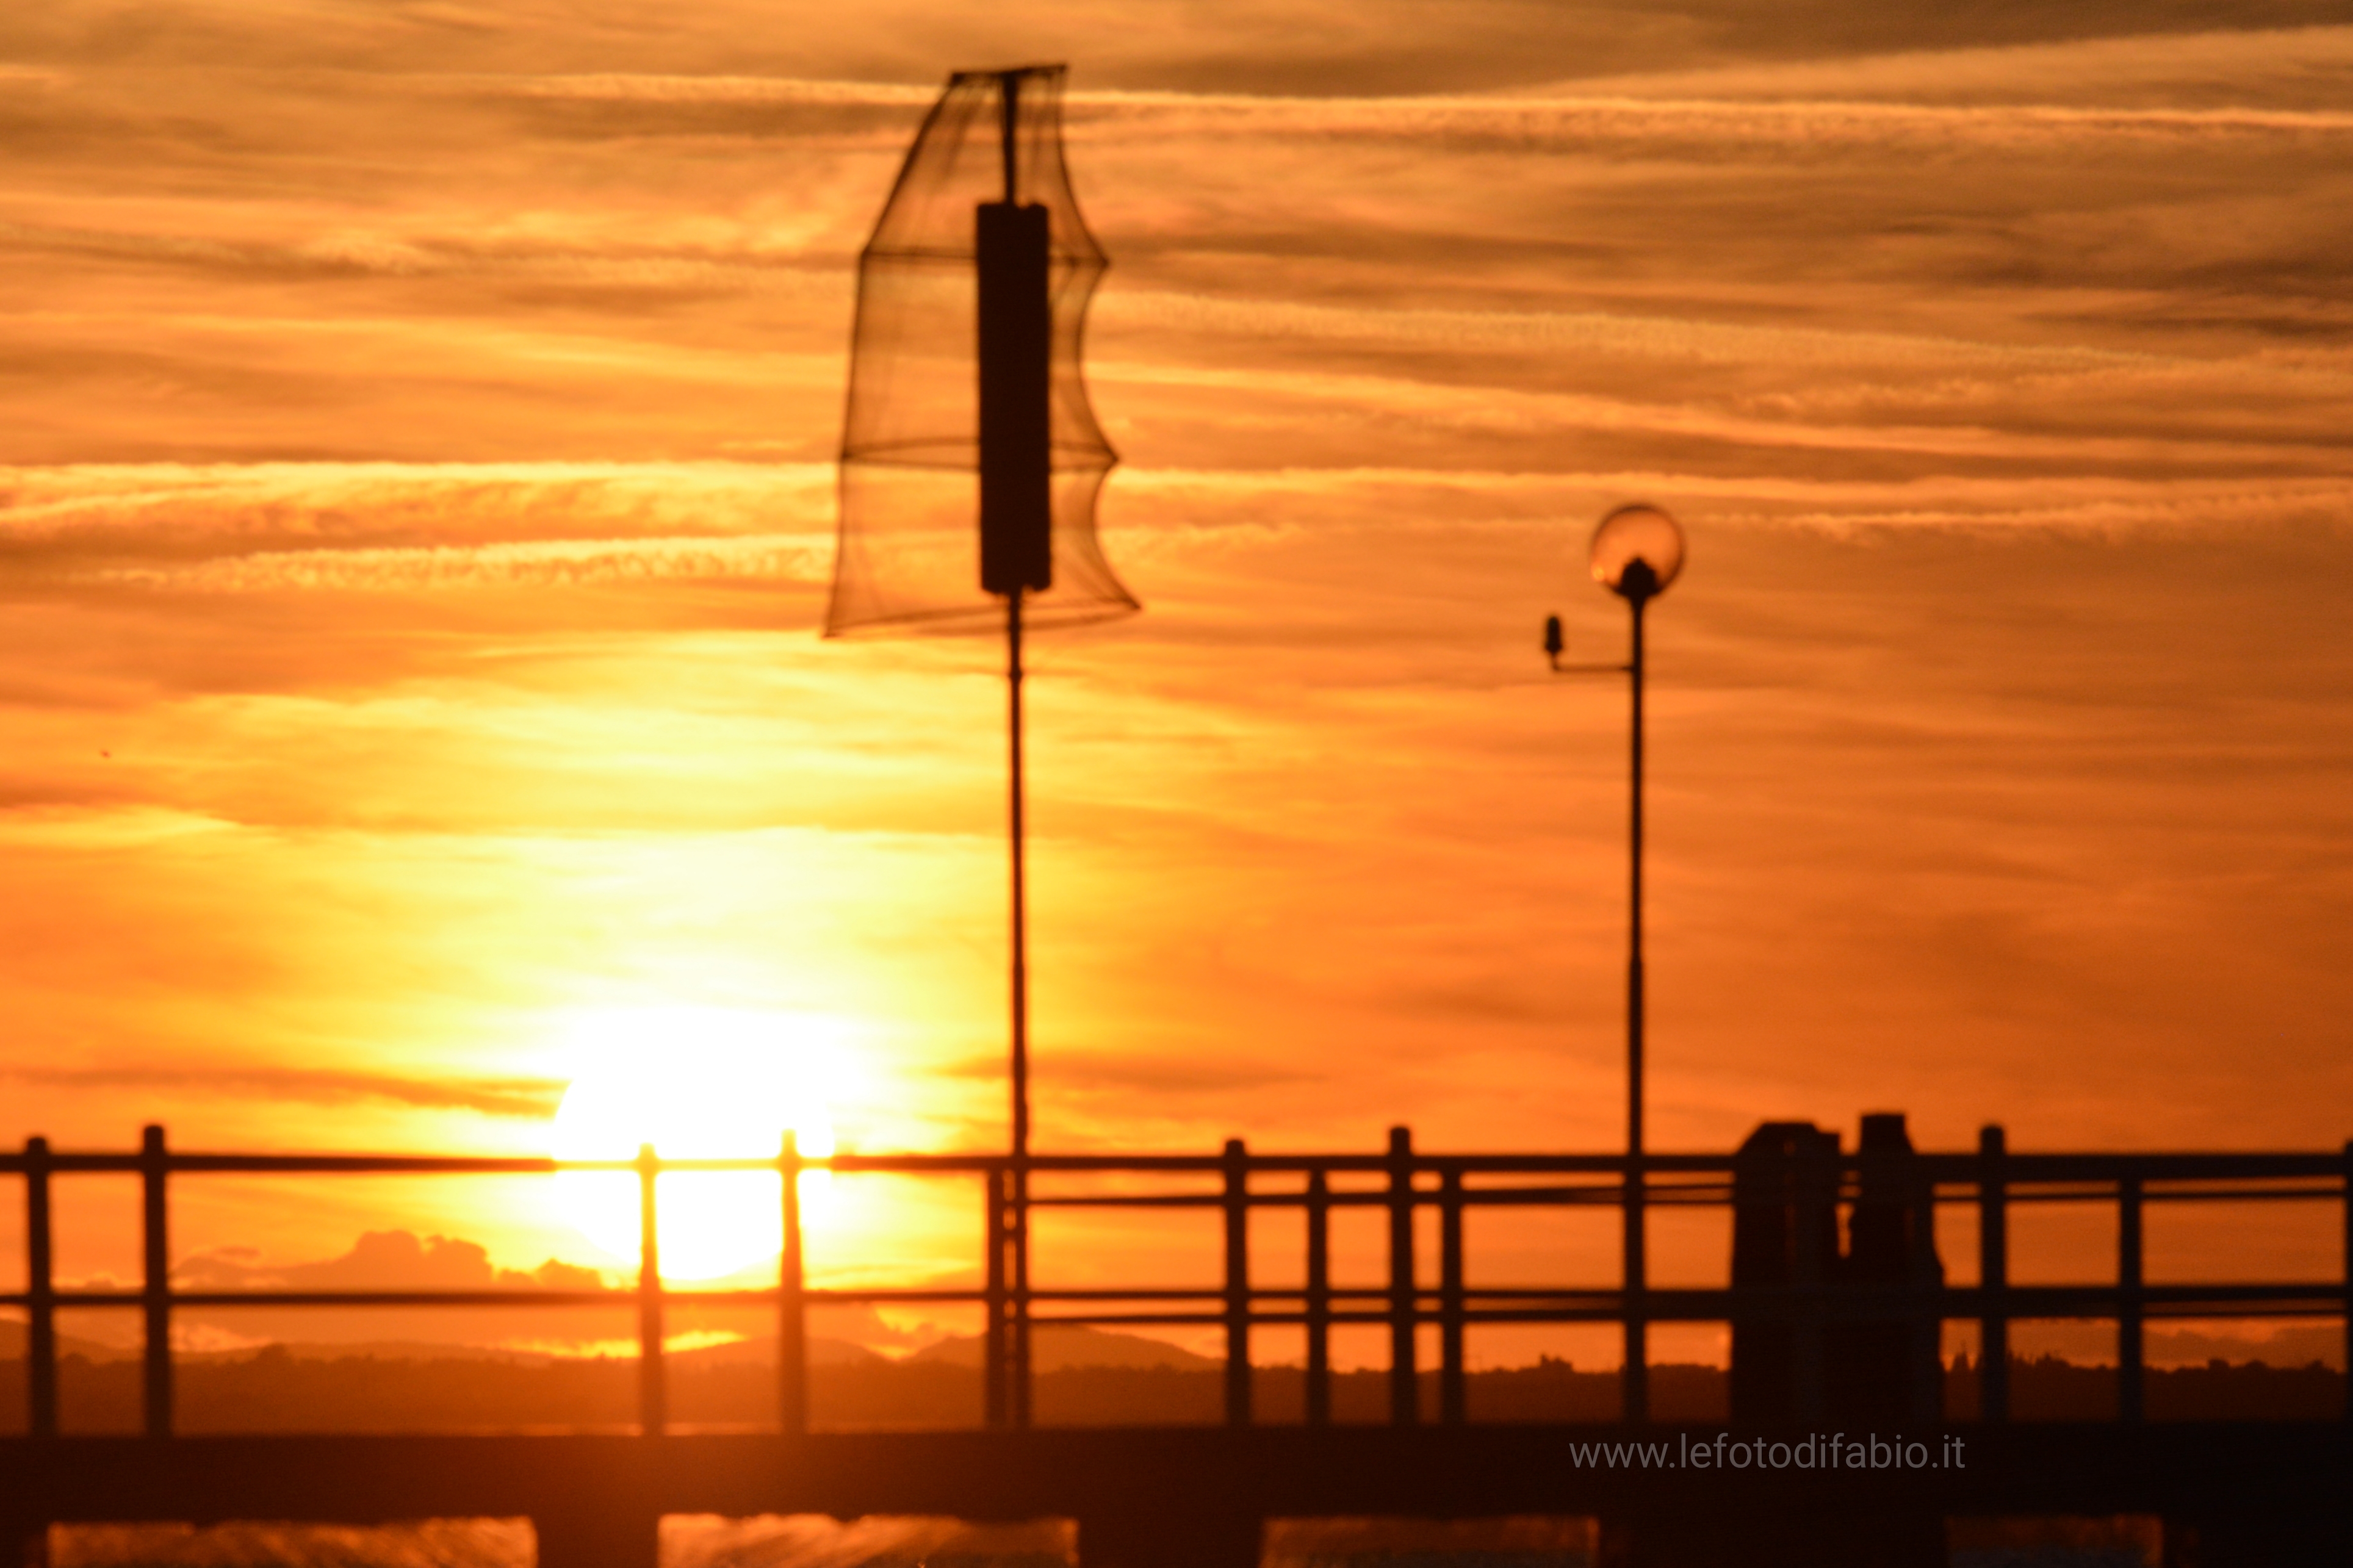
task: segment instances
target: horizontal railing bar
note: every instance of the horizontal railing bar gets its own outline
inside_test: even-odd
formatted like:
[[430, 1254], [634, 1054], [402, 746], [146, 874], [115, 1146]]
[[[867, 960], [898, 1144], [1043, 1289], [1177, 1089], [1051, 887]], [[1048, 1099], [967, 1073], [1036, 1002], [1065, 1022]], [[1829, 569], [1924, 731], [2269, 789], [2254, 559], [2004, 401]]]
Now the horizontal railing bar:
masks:
[[[1033, 1328], [1051, 1326], [1082, 1326], [1100, 1324], [1217, 1325], [1227, 1321], [1226, 1314], [1219, 1310], [1194, 1312], [1094, 1313], [1077, 1316], [1033, 1316], [1030, 1321]], [[1252, 1322], [1264, 1322], [1272, 1320], [1253, 1316]]]
[[[1954, 1321], [1982, 1317], [1998, 1298], [2010, 1317], [2110, 1315], [2128, 1293], [2150, 1309], [2309, 1303], [2312, 1315], [2332, 1315], [2341, 1308], [2345, 1287], [2337, 1281], [2143, 1284], [2129, 1290], [2114, 1284], [2010, 1285], [1993, 1292], [1968, 1286], [1931, 1288], [1861, 1282], [1646, 1289], [1648, 1302], [1704, 1306], [1715, 1317], [1736, 1310], [1772, 1316], [1784, 1305], [1837, 1316], [1870, 1318], [1921, 1309]], [[637, 1286], [626, 1285], [596, 1289], [505, 1288], [482, 1290], [169, 1291], [174, 1307], [225, 1309], [274, 1307], [543, 1307], [626, 1305], [640, 1299]], [[812, 1303], [860, 1304], [974, 1302], [987, 1300], [984, 1288], [805, 1287], [800, 1293]], [[1220, 1287], [1031, 1288], [1037, 1301], [1223, 1301], [1229, 1293]], [[1613, 1288], [1465, 1287], [1465, 1302], [1548, 1302], [1615, 1307], [1622, 1294]], [[682, 1304], [775, 1302], [785, 1293], [776, 1286], [712, 1289], [664, 1285], [663, 1298]], [[60, 1289], [47, 1298], [58, 1308], [136, 1307], [148, 1299], [142, 1290]], [[1330, 1287], [1323, 1293], [1332, 1301], [1389, 1301], [1390, 1289], [1366, 1287]], [[1244, 1293], [1252, 1300], [1305, 1300], [1303, 1286], [1252, 1286]], [[0, 1292], [0, 1307], [27, 1307], [29, 1292]], [[1436, 1303], [1443, 1293], [1439, 1286], [1416, 1286], [1417, 1302]]]
[[[1030, 1208], [1221, 1208], [1229, 1200], [1212, 1191], [1197, 1194], [1050, 1195], [1031, 1194], [1027, 1201]], [[1303, 1195], [1252, 1194], [1250, 1201], [1253, 1207], [1304, 1204]]]
[[[248, 1307], [406, 1307], [554, 1306], [635, 1304], [639, 1296], [635, 1287], [592, 1290], [465, 1290], [293, 1291], [280, 1293], [173, 1290], [167, 1298], [174, 1307], [227, 1308]], [[62, 1305], [76, 1300], [70, 1293], [59, 1291], [56, 1298]], [[130, 1299], [135, 1301], [144, 1299], [135, 1293]]]
[[[1570, 1206], [1613, 1206], [1622, 1199], [1623, 1185], [1614, 1184], [1586, 1189], [1462, 1189], [1460, 1200], [1463, 1207]], [[1224, 1208], [1232, 1201], [1218, 1192], [1193, 1194], [1032, 1195], [1028, 1202], [1032, 1208]], [[1721, 1206], [1730, 1201], [1729, 1189], [1708, 1189], [1699, 1194], [1673, 1187], [1653, 1187], [1645, 1200], [1654, 1206]], [[1328, 1193], [1317, 1201], [1327, 1207], [1389, 1207], [1396, 1200], [1385, 1191]], [[1304, 1193], [1260, 1193], [1249, 1194], [1244, 1204], [1253, 1209], [1298, 1209], [1310, 1201]], [[1440, 1201], [1437, 1188], [1414, 1194], [1417, 1206], [1432, 1206]]]
[[[2341, 1311], [2341, 1291], [2338, 1300], [2321, 1307], [2297, 1300], [2238, 1304], [2222, 1315], [2234, 1319], [2302, 1319], [2339, 1315]], [[2194, 1303], [2144, 1310], [2143, 1317], [2151, 1320], [2204, 1321], [2217, 1315], [2211, 1304]]]
[[[2224, 1192], [2168, 1192], [2161, 1189], [2143, 1191], [2143, 1203], [2171, 1202], [2198, 1202], [2210, 1200], [2268, 1202], [2277, 1201], [2342, 1202], [2346, 1194], [2342, 1189], [2258, 1189]], [[2009, 1189], [2004, 1195], [2010, 1203], [2115, 1205], [2118, 1202], [2116, 1184], [2109, 1183], [2090, 1190]], [[1939, 1203], [1960, 1207], [1978, 1202], [1975, 1194], [1940, 1198]], [[1852, 1194], [1841, 1194], [1851, 1202]]]
[[[546, 1156], [206, 1152], [173, 1150], [164, 1163], [173, 1173], [545, 1173], [562, 1171], [637, 1171], [635, 1158], [561, 1161]], [[1417, 1173], [1623, 1173], [1623, 1155], [1413, 1155], [1410, 1163]], [[1013, 1157], [999, 1153], [846, 1153], [802, 1156], [798, 1168], [902, 1173], [985, 1173], [1011, 1166]], [[1032, 1173], [1221, 1173], [1227, 1164], [1221, 1155], [1030, 1155], [1025, 1157]], [[1384, 1175], [1392, 1166], [1386, 1154], [1250, 1154], [1246, 1157], [1247, 1169], [1259, 1173], [1354, 1172]], [[138, 1152], [56, 1152], [47, 1157], [51, 1172], [135, 1173], [146, 1167]], [[1730, 1173], [1731, 1158], [1722, 1154], [1651, 1154], [1643, 1157], [1644, 1169], [1654, 1173]], [[723, 1158], [662, 1158], [657, 1163], [664, 1171], [774, 1171], [781, 1163], [775, 1155]], [[24, 1155], [0, 1152], [0, 1172], [23, 1172]]]
[[[2200, 1152], [2010, 1153], [2004, 1155], [2003, 1177], [2011, 1187], [2058, 1183], [2090, 1184], [2095, 1189], [2077, 1194], [2050, 1194], [2050, 1201], [2112, 1197], [2116, 1181], [2317, 1180], [2328, 1184], [2302, 1196], [2342, 1195], [2345, 1166], [2341, 1153]], [[501, 1174], [636, 1171], [636, 1160], [559, 1161], [545, 1156], [174, 1152], [163, 1163], [172, 1173], [273, 1174]], [[1629, 1160], [1621, 1154], [1415, 1154], [1406, 1163], [1416, 1174], [1624, 1174]], [[839, 1153], [800, 1158], [801, 1170], [924, 1174], [981, 1174], [1012, 1166], [1012, 1156], [999, 1153]], [[1030, 1154], [1025, 1160], [1031, 1173], [1221, 1173], [1228, 1161], [1219, 1154]], [[1350, 1172], [1383, 1175], [1394, 1168], [1391, 1155], [1373, 1153], [1250, 1153], [1242, 1162], [1251, 1173]], [[1908, 1158], [1919, 1180], [1973, 1192], [1983, 1167], [1978, 1154], [1922, 1152]], [[147, 1168], [141, 1153], [51, 1152], [44, 1167], [53, 1173], [136, 1173]], [[1729, 1153], [1650, 1153], [1640, 1160], [1646, 1174], [1735, 1174], [1738, 1158]], [[682, 1172], [776, 1171], [780, 1159], [765, 1156], [724, 1159], [663, 1159], [659, 1169]], [[1860, 1173], [1864, 1157], [1851, 1153], [1836, 1156], [1831, 1167], [1844, 1174]], [[22, 1173], [27, 1167], [23, 1152], [0, 1153], [0, 1173]], [[1340, 1192], [1328, 1194], [1336, 1203], [1366, 1194]]]
[[[2111, 1182], [2127, 1174], [2143, 1180], [2342, 1178], [2345, 1170], [2343, 1153], [2201, 1152], [2122, 1152], [2023, 1153], [2011, 1150], [2002, 1155], [2005, 1182]], [[1940, 1182], [1974, 1183], [1981, 1169], [1981, 1155], [1971, 1153], [1917, 1153], [1921, 1177]], [[1842, 1169], [1858, 1169], [1860, 1157], [1847, 1154], [1839, 1161]]]
[[[2141, 1197], [2144, 1204], [2223, 1201], [2231, 1202], [2257, 1201], [2342, 1202], [2347, 1194], [2342, 1186], [2283, 1188], [2272, 1187], [2254, 1188], [2168, 1189], [2161, 1185], [2144, 1188]], [[2088, 1200], [2116, 1202], [2114, 1193]]]

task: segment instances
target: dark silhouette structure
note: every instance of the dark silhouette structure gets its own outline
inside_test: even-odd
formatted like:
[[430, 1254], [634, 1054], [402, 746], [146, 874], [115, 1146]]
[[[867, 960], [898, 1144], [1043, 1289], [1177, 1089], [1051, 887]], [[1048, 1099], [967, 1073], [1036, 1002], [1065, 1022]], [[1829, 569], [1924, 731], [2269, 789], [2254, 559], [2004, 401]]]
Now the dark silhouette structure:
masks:
[[[1841, 1254], [1838, 1233], [1843, 1170], [1838, 1136], [1806, 1122], [1766, 1122], [1744, 1142], [1736, 1160], [1733, 1287], [1747, 1305], [1735, 1315], [1728, 1402], [1735, 1423], [1752, 1427], [1894, 1435], [1934, 1431], [1943, 1424], [1943, 1373], [1933, 1301], [1944, 1283], [1934, 1238], [1934, 1196], [1898, 1113], [1865, 1114], [1849, 1195], [1847, 1246]], [[1943, 1519], [1933, 1510], [1884, 1500], [1849, 1517], [1833, 1540], [1799, 1521], [1797, 1540], [1763, 1541], [1758, 1521], [1703, 1523], [1685, 1553], [1697, 1560], [1769, 1559], [1777, 1550], [1795, 1563], [1935, 1568], [1945, 1561]]]
[[1836, 1195], [1839, 1151], [1837, 1136], [1799, 1122], [1767, 1122], [1743, 1142], [1735, 1159], [1732, 1286], [1750, 1305], [1733, 1319], [1729, 1405], [1733, 1420], [1751, 1426], [1819, 1421], [1825, 1350], [1820, 1323], [1806, 1323], [1782, 1307], [1828, 1281], [1838, 1260]]
[[[956, 72], [925, 120], [859, 261], [859, 286], [840, 465], [840, 525], [826, 636], [897, 629], [1004, 631], [1007, 649], [1009, 852], [1009, 1162], [998, 1181], [989, 1268], [1005, 1279], [987, 1331], [1018, 1369], [1029, 1357], [1030, 1069], [1024, 705], [1024, 637], [1043, 627], [1105, 619], [1140, 607], [1103, 559], [1093, 521], [1096, 494], [1117, 458], [1088, 401], [1081, 361], [1088, 300], [1108, 263], [1080, 213], [1064, 162], [1060, 113], [1063, 66]], [[1026, 1376], [991, 1384], [990, 1397], [1027, 1398]]]
[[[999, 1334], [986, 1341], [988, 1427], [951, 1433], [810, 1431], [803, 1315], [811, 1302], [974, 1301], [997, 1323], [1012, 1284], [994, 1268], [974, 1289], [813, 1289], [800, 1276], [797, 1151], [767, 1161], [607, 1161], [178, 1152], [152, 1127], [136, 1152], [57, 1152], [37, 1138], [0, 1163], [26, 1196], [26, 1288], [0, 1299], [27, 1318], [26, 1436], [0, 1439], [0, 1532], [23, 1537], [52, 1521], [277, 1519], [354, 1521], [465, 1514], [533, 1517], [548, 1568], [651, 1568], [656, 1522], [664, 1512], [881, 1512], [1077, 1519], [1087, 1568], [1245, 1568], [1270, 1517], [1588, 1514], [1600, 1518], [1605, 1558], [1642, 1564], [1917, 1563], [1949, 1516], [2161, 1513], [2210, 1566], [2342, 1560], [2353, 1544], [2353, 1421], [2147, 1422], [2138, 1325], [2147, 1315], [2348, 1317], [2348, 1279], [2149, 1285], [2140, 1270], [2141, 1206], [2220, 1198], [2334, 1205], [2353, 1237], [2353, 1149], [2326, 1153], [2011, 1153], [1992, 1128], [1974, 1153], [1913, 1152], [1894, 1119], [1872, 1121], [1856, 1153], [1804, 1124], [1768, 1124], [1735, 1154], [1646, 1153], [1653, 1201], [1734, 1208], [1734, 1281], [1726, 1289], [1481, 1283], [1466, 1265], [1464, 1226], [1472, 1210], [1614, 1205], [1627, 1190], [1624, 1155], [1426, 1154], [1398, 1128], [1383, 1152], [1264, 1155], [1233, 1141], [1219, 1155], [1030, 1155], [1037, 1207], [1201, 1207], [1220, 1215], [1224, 1276], [1215, 1286], [1033, 1289], [1041, 1321], [1217, 1325], [1229, 1351], [1218, 1426], [1033, 1429], [1008, 1382], [1029, 1375]], [[634, 1170], [650, 1218], [660, 1171], [774, 1169], [782, 1178], [787, 1245], [775, 1288], [729, 1292], [668, 1290], [650, 1243], [634, 1289], [593, 1290], [203, 1292], [174, 1289], [168, 1271], [171, 1184], [218, 1173], [552, 1173], [560, 1169]], [[174, 1313], [228, 1306], [512, 1306], [630, 1302], [641, 1333], [636, 1436], [175, 1436]], [[1730, 1323], [1736, 1341], [1732, 1425], [1615, 1421], [1472, 1422], [1465, 1334], [1479, 1323], [1615, 1322], [1636, 1310], [1657, 1321]], [[1971, 1419], [1913, 1407], [1892, 1463], [1795, 1463], [1799, 1445], [1841, 1427], [1841, 1404], [1876, 1428], [1894, 1394], [1922, 1400], [1920, 1346], [1947, 1321], [1974, 1321], [1989, 1347], [2015, 1316], [2118, 1321], [2114, 1420], [2011, 1421], [2007, 1354], [1979, 1362]], [[770, 1431], [680, 1433], [669, 1412], [664, 1317], [681, 1298], [773, 1303], [782, 1336]], [[56, 1315], [65, 1308], [136, 1307], [145, 1322], [141, 1436], [100, 1437], [59, 1431]], [[135, 1174], [142, 1189], [144, 1279], [136, 1289], [64, 1288], [54, 1279], [53, 1185], [86, 1173]], [[2120, 1215], [2116, 1279], [2084, 1286], [2009, 1285], [2005, 1205], [2054, 1195], [2112, 1201]], [[840, 1155], [822, 1163], [847, 1179], [867, 1172], [978, 1184], [987, 1256], [1000, 1259], [1008, 1155]], [[1340, 1324], [1382, 1325], [1393, 1346], [1386, 1422], [1335, 1423], [1328, 1336]], [[1251, 1335], [1261, 1324], [1303, 1325], [1309, 1348], [1298, 1417], [1271, 1426], [1257, 1411]], [[1388, 1280], [1342, 1287], [1330, 1277], [1330, 1217], [1338, 1207], [1371, 1208], [1388, 1220]], [[1309, 1257], [1300, 1283], [1252, 1278], [1252, 1216], [1303, 1210]], [[1936, 1204], [1977, 1210], [1980, 1282], [1954, 1288], [1935, 1272], [1930, 1218]], [[1440, 1364], [1422, 1376], [1418, 1339], [1434, 1327]], [[1422, 1253], [1422, 1215], [1435, 1215], [1438, 1257]]]
[[1919, 1305], [1943, 1286], [1944, 1271], [1936, 1249], [1933, 1193], [1926, 1187], [1901, 1113], [1872, 1113], [1862, 1117], [1854, 1194], [1849, 1210], [1847, 1248], [1834, 1274], [1855, 1305], [1827, 1334], [1825, 1376], [1827, 1413], [1834, 1423], [1860, 1428], [1892, 1430], [1935, 1421], [1942, 1415], [1939, 1322]]

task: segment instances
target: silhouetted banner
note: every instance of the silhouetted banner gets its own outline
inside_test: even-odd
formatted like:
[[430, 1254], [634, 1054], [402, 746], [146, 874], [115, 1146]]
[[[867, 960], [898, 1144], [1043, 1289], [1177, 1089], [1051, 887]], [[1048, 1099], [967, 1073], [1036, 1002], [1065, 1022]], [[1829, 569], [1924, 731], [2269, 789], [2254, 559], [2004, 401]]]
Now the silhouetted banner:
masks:
[[1080, 365], [1086, 306], [1107, 261], [1082, 219], [1066, 174], [1060, 135], [1061, 67], [955, 74], [924, 122], [861, 258], [840, 474], [840, 528], [827, 636], [881, 630], [991, 631], [1004, 625], [1007, 597], [1018, 590], [1029, 628], [1104, 618], [1138, 608], [1102, 556], [1093, 521], [1097, 492], [1116, 458], [1090, 406]]

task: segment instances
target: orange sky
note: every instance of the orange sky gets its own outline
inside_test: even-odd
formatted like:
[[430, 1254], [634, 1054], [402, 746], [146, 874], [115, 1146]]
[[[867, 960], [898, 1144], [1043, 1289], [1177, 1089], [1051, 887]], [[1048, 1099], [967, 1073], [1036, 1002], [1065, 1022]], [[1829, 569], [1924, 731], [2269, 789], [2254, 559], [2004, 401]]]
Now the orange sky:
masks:
[[[686, 1005], [807, 1018], [845, 1060], [833, 1118], [854, 1146], [990, 1146], [1002, 1139], [1002, 686], [987, 640], [819, 643], [854, 257], [924, 106], [955, 67], [1071, 59], [1070, 163], [1113, 268], [1092, 317], [1093, 399], [1124, 458], [1102, 508], [1106, 550], [1147, 613], [1038, 645], [1032, 689], [1038, 1125], [1041, 1147], [1369, 1146], [1400, 1120], [1430, 1148], [1608, 1147], [1620, 1132], [1623, 691], [1546, 676], [1535, 634], [1557, 608], [1577, 658], [1617, 656], [1624, 612], [1581, 578], [1584, 536], [1606, 507], [1643, 497], [1683, 518], [1693, 562], [1654, 616], [1652, 1142], [1720, 1149], [1760, 1119], [1903, 1109], [1934, 1146], [2005, 1121], [2015, 1145], [2334, 1146], [2351, 1131], [2353, 663], [2345, 629], [2353, 500], [2353, 29], [2278, 5], [2266, 32], [2176, 33], [2149, 7], [2043, 6], [2003, 35], [1884, 15], [1535, 5], [863, 6], [821, 21], [746, 5], [60, 2], [0, 19], [0, 1136], [122, 1148], [156, 1120], [183, 1145], [543, 1150], [572, 1019]], [[377, 1221], [358, 1195], [192, 1210], [187, 1244], [322, 1258]], [[402, 1223], [481, 1237], [519, 1268], [562, 1246], [456, 1196], [414, 1198]]]

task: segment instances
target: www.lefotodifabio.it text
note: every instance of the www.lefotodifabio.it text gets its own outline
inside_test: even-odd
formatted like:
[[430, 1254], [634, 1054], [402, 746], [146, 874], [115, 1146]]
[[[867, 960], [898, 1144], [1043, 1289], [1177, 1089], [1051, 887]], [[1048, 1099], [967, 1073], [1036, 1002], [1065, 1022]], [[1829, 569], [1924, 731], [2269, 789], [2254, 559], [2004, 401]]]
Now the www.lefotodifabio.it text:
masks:
[[1946, 1433], [1930, 1439], [1879, 1436], [1875, 1434], [1813, 1433], [1798, 1439], [1743, 1436], [1719, 1431], [1712, 1442], [1683, 1433], [1671, 1441], [1582, 1443], [1568, 1445], [1575, 1468], [1778, 1469], [1914, 1469], [1966, 1468], [1963, 1437]]

